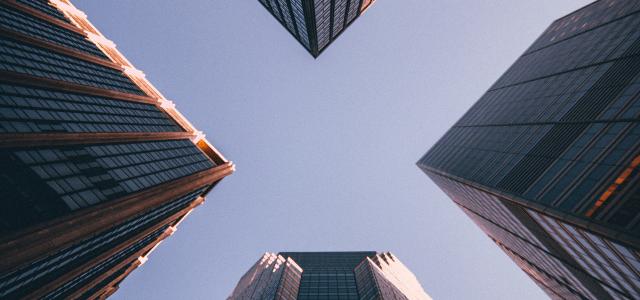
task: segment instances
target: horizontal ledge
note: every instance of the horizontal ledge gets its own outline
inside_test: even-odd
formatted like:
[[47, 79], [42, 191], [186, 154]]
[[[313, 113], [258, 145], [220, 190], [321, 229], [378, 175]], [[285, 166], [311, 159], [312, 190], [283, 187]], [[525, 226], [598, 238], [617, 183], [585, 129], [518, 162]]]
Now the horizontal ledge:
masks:
[[85, 94], [127, 101], [143, 103], [157, 105], [159, 100], [148, 96], [139, 95], [116, 91], [100, 88], [72, 83], [64, 81], [46, 78], [20, 73], [8, 71], [0, 71], [0, 82], [7, 82], [11, 83], [57, 90], [75, 93]]
[[83, 60], [89, 62], [117, 70], [122, 72], [123, 68], [107, 59], [92, 55], [73, 48], [68, 48], [68, 47], [34, 37], [18, 32], [2, 28], [0, 28], [0, 36], [11, 38], [23, 42], [62, 54]]
[[[82, 35], [85, 36], [87, 35], [79, 28], [70, 23], [65, 22], [31, 7], [19, 3], [15, 0], [0, 0], [0, 5], [8, 6], [14, 9], [30, 15], [59, 27], [69, 30]], [[52, 6], [55, 9], [59, 11], [58, 9]]]
[[147, 133], [143, 132], [105, 133], [49, 133], [4, 133], [0, 134], [0, 148], [36, 147], [41, 146], [55, 146], [75, 144], [98, 144], [122, 142], [150, 141], [161, 140], [167, 140], [190, 139], [195, 137], [195, 133], [187, 132], [151, 132]]

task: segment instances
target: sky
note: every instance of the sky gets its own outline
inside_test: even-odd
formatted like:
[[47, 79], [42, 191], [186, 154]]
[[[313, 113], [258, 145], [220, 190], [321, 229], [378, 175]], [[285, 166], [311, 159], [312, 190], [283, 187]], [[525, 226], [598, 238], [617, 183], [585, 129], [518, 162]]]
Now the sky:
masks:
[[415, 0], [379, 0], [316, 60], [255, 0], [195, 0], [183, 1], [161, 0], [78, 0], [73, 3], [87, 14], [92, 23], [141, 71], [238, 168], [234, 174], [224, 179], [173, 235], [152, 253], [149, 260], [125, 280], [113, 299], [226, 299], [242, 276], [264, 252], [376, 250], [393, 252], [416, 276], [433, 299], [545, 299], [545, 294], [446, 197], [414, 164], [554, 20], [590, 2], [586, 0], [457, 0], [437, 1]]

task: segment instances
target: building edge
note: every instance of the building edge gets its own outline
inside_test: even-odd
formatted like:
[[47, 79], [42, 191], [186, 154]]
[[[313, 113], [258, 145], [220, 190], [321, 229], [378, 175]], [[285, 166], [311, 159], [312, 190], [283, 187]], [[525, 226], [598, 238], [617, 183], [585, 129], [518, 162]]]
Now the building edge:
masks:
[[[204, 202], [204, 198], [218, 182], [235, 171], [235, 165], [224, 157], [206, 138], [204, 133], [198, 130], [175, 108], [175, 104], [170, 101], [147, 80], [144, 73], [136, 68], [120, 53], [115, 44], [106, 38], [87, 18], [86, 14], [77, 8], [69, 0], [49, 0], [47, 4], [63, 13], [71, 23], [62, 27], [60, 22], [53, 24], [83, 35], [103, 52], [114, 65], [112, 69], [121, 67], [121, 72], [125, 75], [149, 97], [149, 101], [186, 131], [182, 133], [119, 134], [92, 134], [89, 143], [102, 141], [107, 142], [133, 140], [151, 140], [168, 138], [160, 135], [171, 135], [170, 139], [188, 139], [210, 159], [217, 165], [205, 175], [197, 174], [199, 186], [206, 186], [199, 198], [192, 201], [188, 208], [180, 212], [179, 216], [163, 219], [160, 223], [170, 226], [165, 231], [146, 247], [122, 261], [128, 264], [125, 269], [110, 269], [105, 275], [115, 275], [115, 272], [125, 270], [109, 281], [107, 285], [93, 295], [97, 298], [103, 299], [114, 293], [117, 289], [120, 282], [130, 273], [145, 262], [152, 251], [166, 238], [174, 233], [177, 227], [192, 210]], [[20, 268], [31, 261], [47, 255], [52, 251], [68, 245], [71, 241], [63, 242], [53, 237], [54, 229], [39, 224], [1, 238], [4, 244], [2, 252], [16, 252], [7, 245], [18, 243], [26, 252], [25, 259], [17, 263], [6, 261], [1, 264], [4, 271]], [[72, 216], [83, 216], [87, 222], [92, 214], [98, 213], [125, 220], [118, 214], [114, 213], [113, 208], [114, 203], [107, 203], [93, 209], [80, 211]], [[37, 146], [37, 134], [17, 138], [17, 145], [28, 139], [28, 147]], [[70, 225], [70, 216], [55, 219], [43, 225], [56, 224], [60, 226]], [[100, 232], [106, 228], [93, 228], [92, 232], [85, 230], [81, 233], [74, 230], [66, 231], [70, 234], [86, 236]], [[51, 291], [54, 286], [34, 290], [32, 295], [39, 297]], [[93, 262], [86, 267], [78, 267], [71, 271], [78, 272], [86, 270], [97, 262]], [[75, 141], [80, 140], [70, 135], [61, 137], [63, 143], [66, 139]], [[91, 285], [85, 285], [80, 291], [85, 292], [95, 287]], [[14, 0], [6, 5], [23, 6]], [[50, 20], [47, 16], [40, 14], [40, 18]], [[155, 202], [164, 202], [153, 196]], [[45, 236], [49, 236], [50, 240], [41, 240]], [[102, 219], [98, 219], [100, 224], [105, 225]], [[95, 61], [99, 64], [105, 64], [106, 62]], [[184, 182], [185, 186], [192, 182]], [[118, 200], [127, 200], [126, 197]], [[138, 207], [143, 210], [150, 209]]]
[[206, 138], [205, 134], [194, 126], [176, 108], [174, 102], [169, 100], [147, 79], [145, 74], [134, 66], [117, 48], [116, 44], [104, 36], [88, 19], [87, 15], [82, 11], [76, 7], [68, 0], [49, 0], [50, 5], [62, 12], [75, 26], [83, 31], [87, 39], [93, 43], [114, 63], [121, 66], [124, 74], [128, 77], [145, 93], [156, 100], [155, 105], [163, 111], [181, 127], [194, 135], [190, 140], [210, 158], [218, 164], [221, 164], [229, 162]]

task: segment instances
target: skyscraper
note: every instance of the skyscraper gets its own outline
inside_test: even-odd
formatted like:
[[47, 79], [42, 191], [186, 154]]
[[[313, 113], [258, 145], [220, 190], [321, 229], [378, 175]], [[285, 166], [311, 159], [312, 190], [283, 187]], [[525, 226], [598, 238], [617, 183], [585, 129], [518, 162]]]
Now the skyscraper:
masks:
[[111, 295], [130, 272], [146, 261], [148, 255], [163, 239], [172, 234], [192, 209], [202, 203], [206, 194], [224, 177], [233, 172], [234, 167], [175, 108], [116, 48], [114, 43], [105, 38], [87, 19], [85, 15], [66, 0], [0, 0], [0, 258], [0, 299], [15, 299], [103, 298]]
[[374, 0], [259, 0], [264, 6], [311, 54], [312, 56], [317, 57], [350, 25], [367, 9], [376, 1]]
[[633, 0], [600, 0], [555, 21], [507, 71], [433, 147], [417, 164], [421, 169], [509, 256], [553, 299], [640, 299], [640, 293], [640, 118], [640, 2]]
[[302, 300], [314, 299], [319, 300], [346, 299], [362, 300], [375, 299], [390, 299], [399, 300], [403, 299], [422, 300], [432, 299], [424, 292], [422, 287], [413, 274], [391, 253], [361, 252], [282, 252], [277, 254], [273, 253], [265, 253], [249, 270], [240, 280], [228, 300], [274, 299], [291, 300], [297, 299]]

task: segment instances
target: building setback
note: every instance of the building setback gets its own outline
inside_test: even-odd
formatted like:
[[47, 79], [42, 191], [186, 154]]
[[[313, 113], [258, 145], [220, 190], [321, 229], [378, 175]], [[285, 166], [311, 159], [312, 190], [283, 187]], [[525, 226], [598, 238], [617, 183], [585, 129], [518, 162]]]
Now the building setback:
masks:
[[350, 25], [367, 9], [376, 1], [374, 0], [259, 0], [264, 6], [311, 54], [315, 59]]
[[371, 299], [416, 300], [431, 300], [413, 274], [391, 253], [361, 252], [282, 252], [277, 254], [273, 253], [265, 253], [249, 270], [241, 279], [228, 300], [266, 300], [270, 299], [277, 300], [323, 300], [340, 299], [367, 300]]
[[551, 297], [557, 299], [640, 299], [640, 291], [640, 127], [640, 0], [600, 0], [555, 21], [514, 64], [433, 147], [418, 163], [419, 167], [509, 256]]
[[0, 258], [0, 299], [15, 299], [105, 298], [115, 292], [120, 282], [133, 270], [146, 261], [148, 255], [164, 239], [176, 231], [177, 226], [221, 179], [233, 172], [234, 168], [174, 107], [173, 103], [165, 98], [87, 19], [85, 15], [66, 0], [2, 0], [0, 4]]

